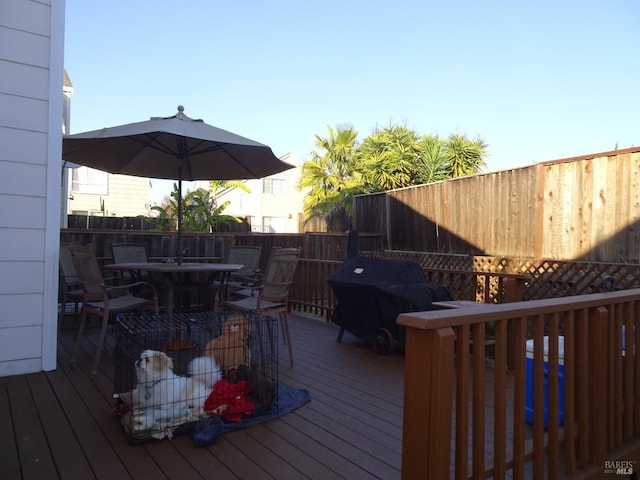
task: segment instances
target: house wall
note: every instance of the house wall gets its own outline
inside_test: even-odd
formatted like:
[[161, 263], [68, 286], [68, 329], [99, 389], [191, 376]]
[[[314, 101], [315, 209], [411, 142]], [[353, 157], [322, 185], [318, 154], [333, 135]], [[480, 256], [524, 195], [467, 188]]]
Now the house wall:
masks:
[[0, 352], [0, 376], [56, 369], [57, 297], [61, 183], [61, 142], [64, 35], [64, 0], [25, 1], [21, 0], [1, 0], [0, 5], [0, 206]]
[[[262, 206], [261, 213], [263, 217], [268, 216], [276, 218], [274, 225], [275, 233], [298, 233], [298, 216], [302, 211], [304, 194], [298, 190], [298, 185], [300, 177], [301, 169], [297, 161], [291, 158], [283, 158], [284, 161], [296, 165], [296, 167], [292, 169], [284, 171], [270, 177], [270, 178], [281, 179], [285, 180], [285, 188], [283, 194], [271, 194], [262, 192], [263, 182], [259, 181], [256, 191], [261, 194]], [[256, 224], [261, 225], [261, 221]], [[268, 229], [263, 232], [268, 233]]]
[[[298, 160], [287, 154], [280, 159], [296, 167], [266, 178], [283, 180], [285, 181], [283, 192], [279, 194], [263, 193], [263, 179], [246, 180], [246, 184], [252, 192], [248, 193], [237, 188], [221, 197], [220, 201], [231, 201], [230, 205], [224, 210], [224, 214], [233, 215], [239, 217], [251, 217], [252, 231], [262, 232], [263, 220], [267, 217], [273, 220], [273, 230], [265, 229], [263, 233], [299, 233], [299, 216], [302, 212], [304, 193], [298, 190], [297, 186], [300, 178], [301, 170]], [[208, 182], [197, 181], [195, 188], [209, 188]]]
[[[108, 195], [87, 194], [71, 193], [71, 175], [69, 175], [68, 184], [69, 197], [67, 210], [68, 214], [80, 211], [85, 211], [91, 214], [108, 216], [131, 217], [148, 214], [146, 207], [149, 201], [149, 178], [122, 175], [108, 174]], [[104, 211], [100, 208], [104, 204]]]

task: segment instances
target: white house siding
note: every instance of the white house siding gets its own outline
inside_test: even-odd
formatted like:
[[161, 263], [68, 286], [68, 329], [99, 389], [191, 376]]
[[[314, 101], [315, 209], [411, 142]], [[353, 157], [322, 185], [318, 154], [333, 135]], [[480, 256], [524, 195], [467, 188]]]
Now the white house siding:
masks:
[[[71, 193], [68, 203], [68, 213], [83, 211], [96, 215], [127, 217], [134, 217], [140, 215], [147, 215], [147, 207], [149, 200], [149, 178], [108, 174], [108, 191], [107, 195]], [[104, 206], [104, 213], [101, 209], [101, 202]], [[69, 193], [72, 187], [69, 183]]]
[[56, 364], [57, 294], [60, 216], [62, 92], [64, 39], [64, 0], [1, 0], [0, 8], [0, 376], [54, 369]]

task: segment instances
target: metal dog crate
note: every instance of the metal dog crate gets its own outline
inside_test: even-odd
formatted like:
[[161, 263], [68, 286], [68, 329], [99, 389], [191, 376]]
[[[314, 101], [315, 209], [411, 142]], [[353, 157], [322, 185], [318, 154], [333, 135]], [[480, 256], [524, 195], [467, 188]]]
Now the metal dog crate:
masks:
[[[119, 418], [126, 436], [132, 444], [189, 432], [197, 420], [212, 415], [220, 415], [224, 419], [224, 410], [207, 411], [197, 406], [188, 411], [169, 405], [149, 404], [141, 406], [145, 402], [140, 400], [150, 386], [140, 384], [136, 371], [136, 365], [142, 353], [148, 350], [164, 353], [172, 360], [174, 373], [179, 376], [189, 377], [188, 365], [194, 358], [204, 356], [205, 348], [212, 339], [220, 336], [226, 321], [232, 316], [242, 315], [250, 328], [247, 343], [251, 364], [233, 371], [237, 378], [222, 377], [212, 390], [207, 402], [222, 391], [230, 393], [241, 391], [243, 401], [248, 400], [255, 406], [251, 412], [244, 410], [242, 418], [263, 414], [265, 408], [276, 406], [277, 398], [275, 394], [278, 380], [278, 323], [276, 318], [250, 313], [241, 313], [233, 311], [164, 315], [120, 318], [116, 324], [115, 368], [114, 377], [114, 412]], [[152, 425], [148, 420], [142, 421], [149, 413], [149, 409], [160, 410], [163, 414], [155, 416]]]
[[347, 259], [327, 280], [337, 299], [337, 305], [330, 320], [341, 327], [337, 340], [341, 342], [345, 329], [361, 339], [369, 339], [374, 350], [380, 353], [390, 353], [393, 349], [395, 340], [404, 345], [404, 329], [396, 325], [396, 318], [400, 313], [433, 310], [432, 302], [439, 301], [452, 300], [450, 293], [443, 285], [426, 283], [425, 276], [420, 266], [412, 262], [403, 260], [389, 260], [364, 257], [355, 257]]

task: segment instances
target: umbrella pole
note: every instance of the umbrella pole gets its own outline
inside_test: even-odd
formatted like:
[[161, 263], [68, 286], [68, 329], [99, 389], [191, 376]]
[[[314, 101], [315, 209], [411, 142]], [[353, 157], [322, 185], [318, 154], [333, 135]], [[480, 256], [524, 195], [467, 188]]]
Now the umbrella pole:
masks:
[[178, 265], [182, 264], [183, 257], [182, 240], [182, 157], [179, 160], [179, 169], [178, 192], [178, 203], [177, 224], [177, 228], [178, 232], [177, 237], [177, 261]]
[[[178, 201], [178, 216], [177, 259], [178, 266], [182, 264], [182, 193], [182, 156], [179, 160]], [[180, 319], [176, 323], [176, 332], [175, 339], [167, 344], [167, 350], [172, 351], [188, 350], [194, 348], [196, 344], [195, 340], [183, 339], [181, 337], [181, 330]], [[178, 272], [178, 284], [182, 281]]]

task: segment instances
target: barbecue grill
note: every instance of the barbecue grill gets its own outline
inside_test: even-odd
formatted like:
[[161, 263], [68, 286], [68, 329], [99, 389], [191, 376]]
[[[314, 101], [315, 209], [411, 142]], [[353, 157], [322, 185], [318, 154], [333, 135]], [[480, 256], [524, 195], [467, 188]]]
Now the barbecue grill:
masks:
[[432, 310], [434, 301], [447, 301], [453, 299], [444, 285], [426, 283], [425, 276], [420, 266], [410, 261], [377, 259], [357, 256], [346, 260], [327, 280], [337, 299], [337, 304], [330, 321], [341, 327], [336, 341], [341, 342], [345, 329], [360, 339], [368, 339], [376, 352], [386, 354], [392, 351], [396, 342], [404, 345], [404, 328], [396, 325], [396, 318], [401, 313]]

